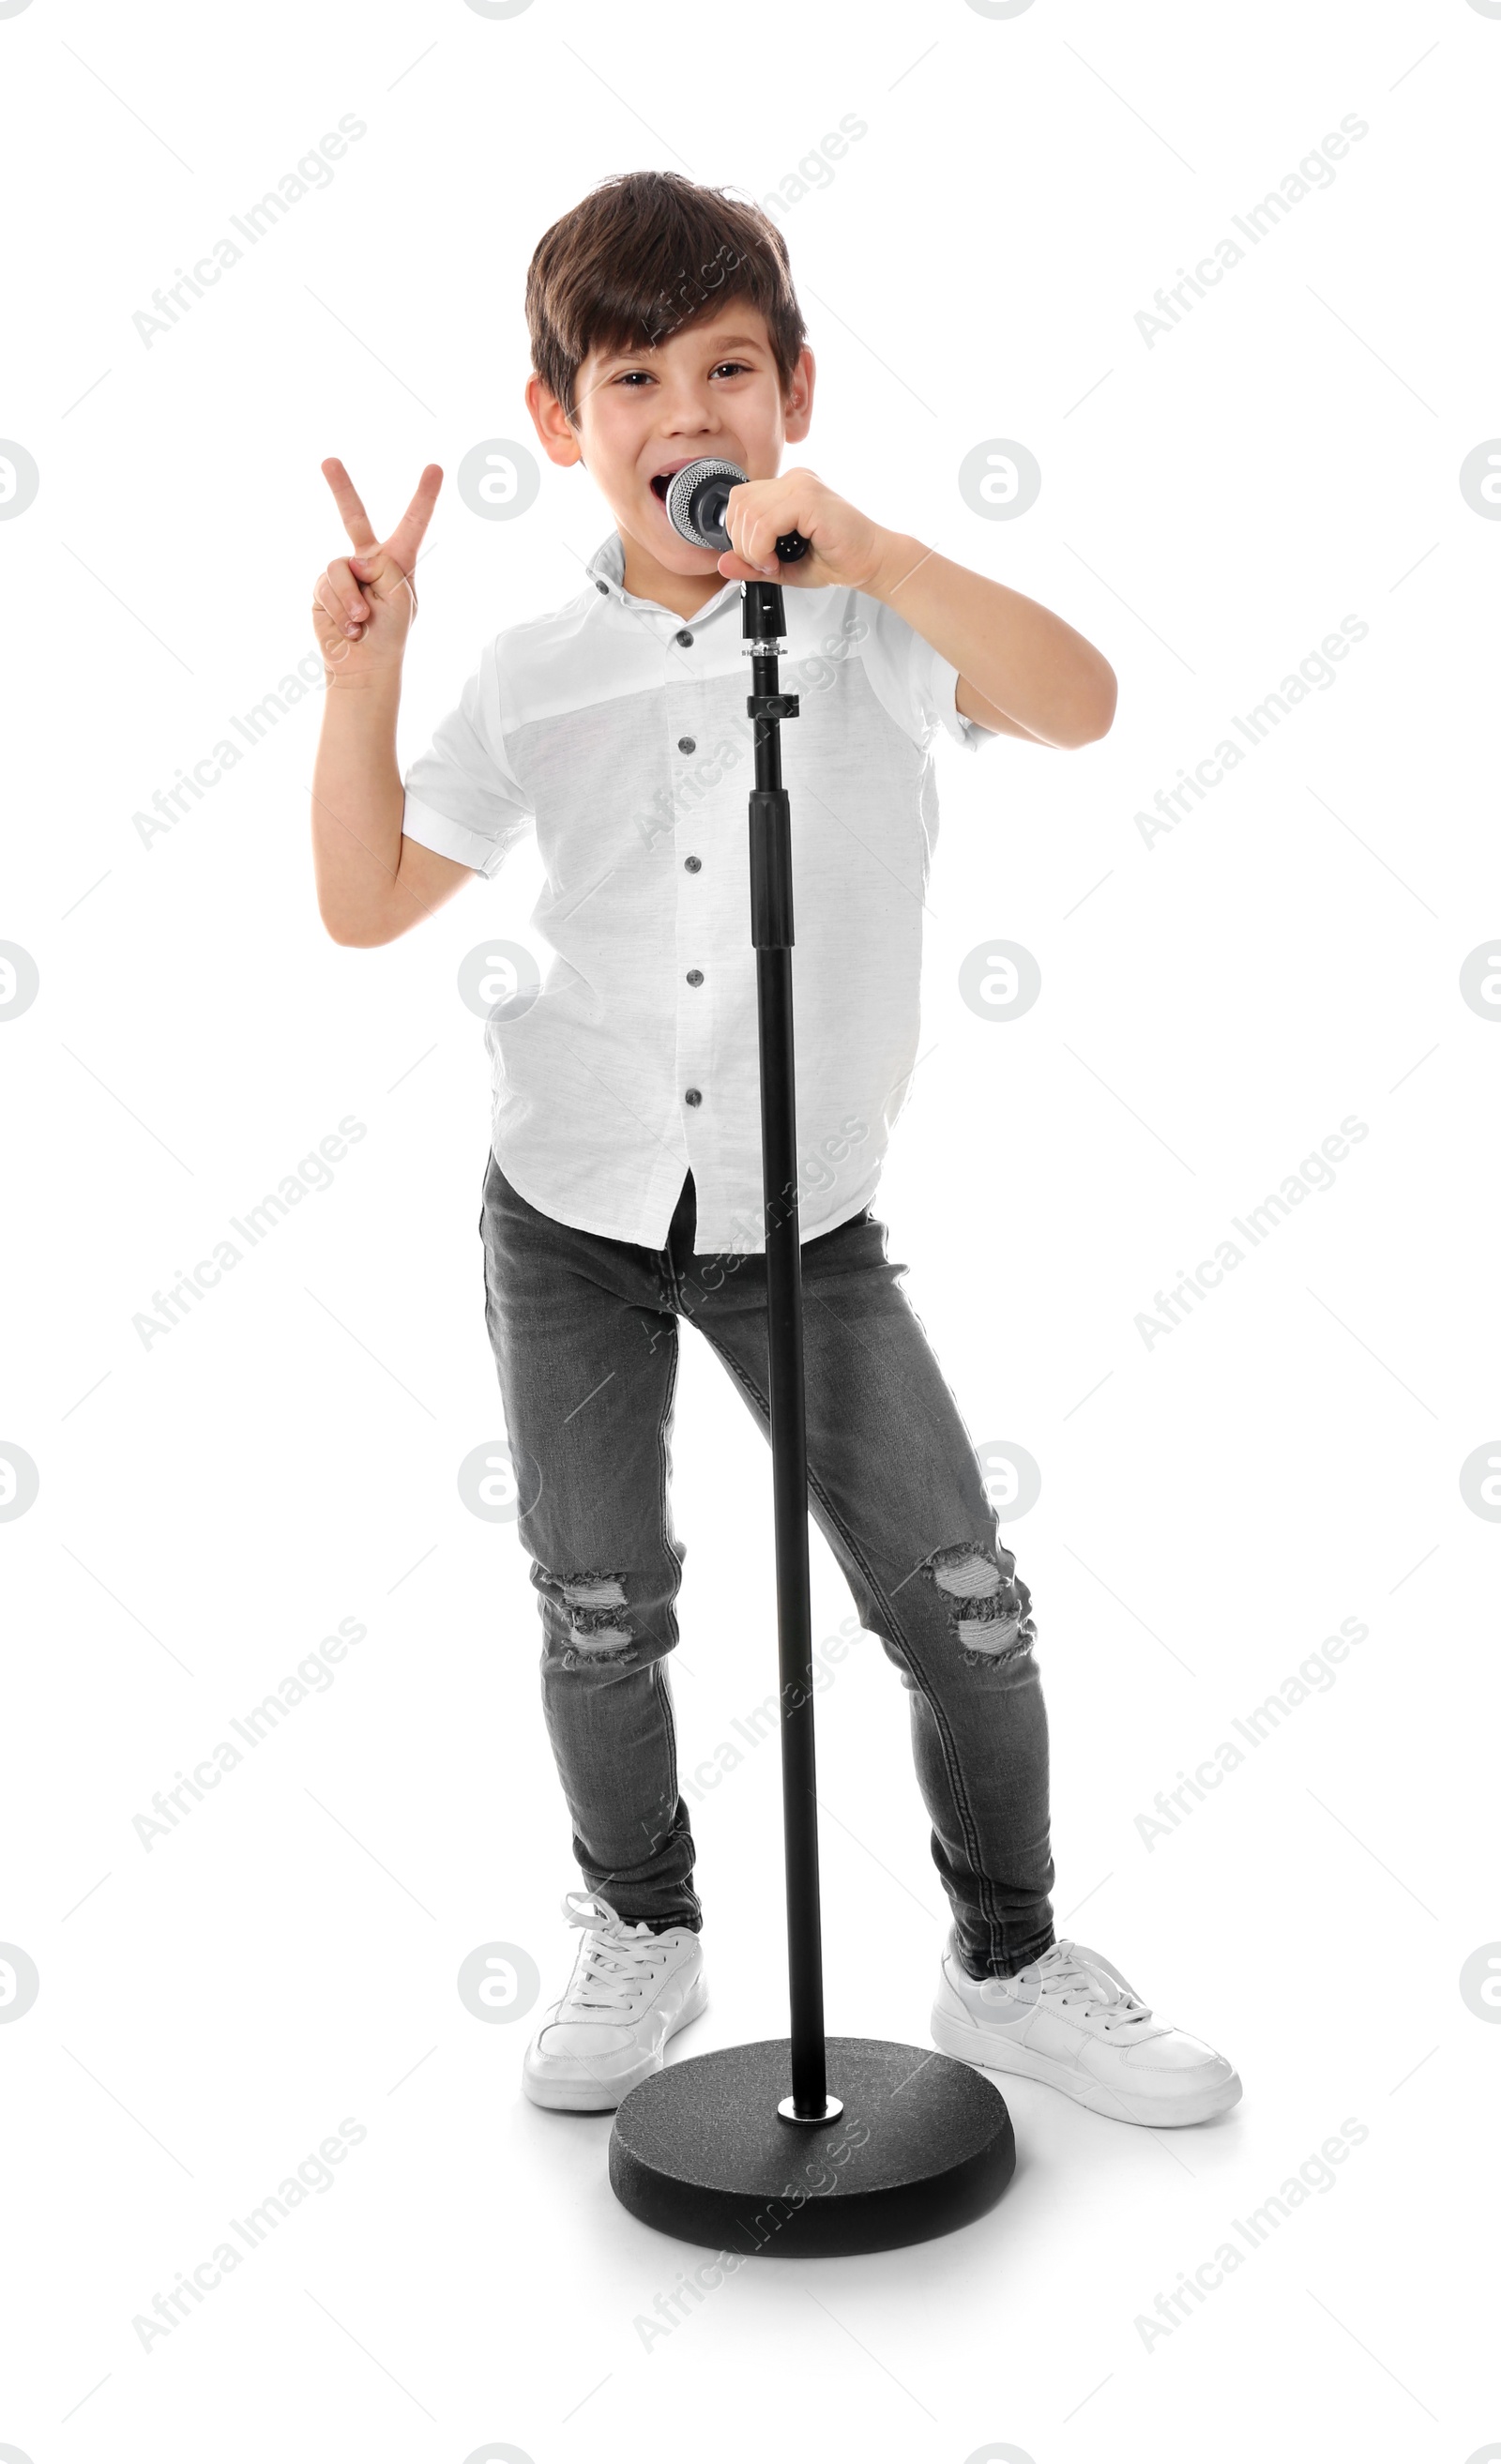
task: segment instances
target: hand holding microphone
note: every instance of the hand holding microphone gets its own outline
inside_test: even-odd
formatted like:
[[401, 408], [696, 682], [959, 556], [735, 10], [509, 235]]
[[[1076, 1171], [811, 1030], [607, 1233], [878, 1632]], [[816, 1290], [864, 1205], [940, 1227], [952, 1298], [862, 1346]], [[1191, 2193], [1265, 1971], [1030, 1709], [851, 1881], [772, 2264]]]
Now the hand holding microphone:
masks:
[[797, 470], [754, 482], [733, 462], [718, 455], [702, 457], [679, 469], [667, 485], [664, 503], [673, 530], [693, 545], [715, 550], [736, 567], [726, 579], [767, 578], [816, 587], [840, 583], [866, 589], [894, 539], [827, 488], [813, 473]]
[[[665, 505], [669, 520], [678, 534], [692, 544], [739, 555], [725, 520], [729, 497], [735, 487], [749, 484], [746, 473], [733, 463], [715, 455], [691, 461], [675, 473], [666, 491]], [[779, 563], [797, 561], [805, 555], [811, 542], [794, 529], [775, 539], [774, 551]]]

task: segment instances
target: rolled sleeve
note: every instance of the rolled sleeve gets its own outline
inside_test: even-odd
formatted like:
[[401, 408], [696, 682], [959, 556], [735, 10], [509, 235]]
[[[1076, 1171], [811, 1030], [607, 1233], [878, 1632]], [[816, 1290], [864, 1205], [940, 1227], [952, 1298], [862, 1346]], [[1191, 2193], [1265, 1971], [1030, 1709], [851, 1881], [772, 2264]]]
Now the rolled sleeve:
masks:
[[863, 656], [871, 685], [887, 712], [918, 745], [925, 750], [939, 731], [972, 753], [999, 733], [982, 728], [958, 711], [955, 700], [958, 670], [886, 603], [862, 596], [861, 613], [866, 629]]
[[403, 835], [490, 878], [533, 822], [532, 808], [509, 763], [502, 719], [496, 645], [489, 645], [463, 688], [458, 704], [438, 725], [426, 749], [408, 766], [404, 778]]
[[971, 752], [997, 740], [1000, 731], [987, 729], [959, 711], [955, 699], [960, 673], [943, 654], [934, 649], [931, 655], [929, 692], [939, 724], [951, 739]]

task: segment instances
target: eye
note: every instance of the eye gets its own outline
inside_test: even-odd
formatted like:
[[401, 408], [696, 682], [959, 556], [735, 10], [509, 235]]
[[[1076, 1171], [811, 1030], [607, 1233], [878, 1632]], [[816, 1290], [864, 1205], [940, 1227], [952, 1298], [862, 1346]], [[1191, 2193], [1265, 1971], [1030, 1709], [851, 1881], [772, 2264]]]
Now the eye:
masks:
[[[612, 382], [617, 385], [637, 389], [635, 380], [642, 379], [648, 383], [656, 382], [653, 372], [642, 369], [630, 369], [617, 376]], [[719, 375], [727, 371], [733, 373], [751, 373], [749, 363], [730, 360], [720, 363], [710, 371], [711, 375]]]

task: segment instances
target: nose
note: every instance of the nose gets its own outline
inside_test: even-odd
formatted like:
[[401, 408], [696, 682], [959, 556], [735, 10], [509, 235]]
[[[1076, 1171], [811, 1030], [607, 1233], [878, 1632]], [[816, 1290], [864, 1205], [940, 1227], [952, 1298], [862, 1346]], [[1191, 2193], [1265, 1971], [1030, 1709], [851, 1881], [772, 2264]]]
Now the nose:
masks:
[[662, 387], [662, 421], [669, 433], [685, 428], [696, 431], [713, 428], [718, 424], [713, 398], [703, 392], [691, 379], [680, 378], [675, 381], [663, 376], [660, 380]]

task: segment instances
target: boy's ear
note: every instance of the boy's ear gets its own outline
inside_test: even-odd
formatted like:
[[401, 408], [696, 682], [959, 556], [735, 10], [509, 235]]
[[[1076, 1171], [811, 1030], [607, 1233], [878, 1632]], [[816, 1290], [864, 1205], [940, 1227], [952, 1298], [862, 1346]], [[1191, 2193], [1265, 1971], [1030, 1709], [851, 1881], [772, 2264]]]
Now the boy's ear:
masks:
[[524, 389], [524, 398], [539, 440], [550, 460], [558, 467], [568, 467], [582, 461], [581, 445], [576, 431], [556, 397], [541, 378], [533, 371]]
[[792, 380], [784, 400], [783, 429], [786, 442], [790, 444], [801, 443], [811, 429], [816, 374], [816, 364], [812, 347], [805, 344], [794, 368]]

